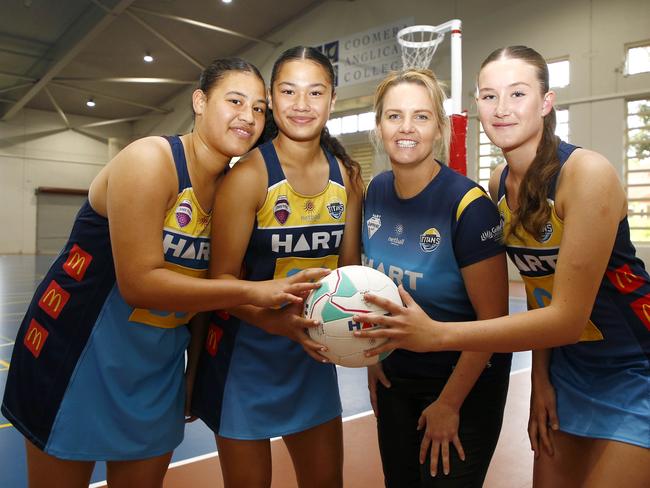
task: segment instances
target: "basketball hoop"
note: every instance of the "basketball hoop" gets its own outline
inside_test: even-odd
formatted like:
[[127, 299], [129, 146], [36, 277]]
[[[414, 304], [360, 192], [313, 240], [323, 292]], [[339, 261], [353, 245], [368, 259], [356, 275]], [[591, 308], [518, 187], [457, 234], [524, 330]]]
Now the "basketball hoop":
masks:
[[416, 25], [401, 29], [397, 34], [397, 40], [400, 45], [402, 54], [402, 62], [404, 68], [428, 68], [439, 44], [444, 40], [445, 34], [439, 30], [438, 26], [422, 25]]

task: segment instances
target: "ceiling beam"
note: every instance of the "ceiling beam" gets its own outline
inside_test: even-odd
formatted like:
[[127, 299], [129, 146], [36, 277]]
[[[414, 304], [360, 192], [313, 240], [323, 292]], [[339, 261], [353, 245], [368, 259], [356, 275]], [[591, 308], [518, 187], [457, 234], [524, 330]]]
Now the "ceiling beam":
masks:
[[64, 122], [65, 126], [70, 129], [70, 124], [68, 119], [63, 111], [47, 87], [44, 87], [44, 90], [57, 112]]
[[130, 117], [115, 119], [104, 120], [80, 125], [74, 127], [75, 129], [90, 128], [116, 124], [140, 120], [151, 117], [158, 114], [145, 114], [145, 115]]
[[58, 77], [53, 79], [54, 82], [66, 81], [85, 82], [97, 82], [120, 83], [140, 83], [163, 84], [169, 84], [192, 85], [197, 83], [196, 80], [181, 80], [170, 78], [126, 77], [100, 77], [96, 78], [80, 77]]
[[6, 72], [0, 71], [0, 76], [3, 76], [28, 81], [35, 82], [38, 81], [34, 78], [23, 75]]
[[191, 63], [200, 69], [201, 71], [205, 69], [205, 66], [199, 61], [184, 50], [179, 46], [139, 17], [133, 13], [128, 10], [125, 13], [142, 26], [147, 30], [153, 34], [178, 53]]
[[0, 88], [0, 93], [16, 90], [30, 86], [34, 83], [30, 82], [29, 82], [27, 83], [21, 84], [1, 89]]
[[[163, 109], [133, 101], [119, 97], [112, 96], [107, 94], [99, 93], [95, 90], [92, 90], [92, 95], [96, 98], [101, 98], [114, 101], [155, 111], [161, 113], [166, 114], [171, 112], [171, 110]], [[73, 86], [57, 82], [51, 82], [50, 85], [74, 91], [88, 95], [89, 90], [80, 88]]]
[[281, 43], [271, 41], [254, 37], [235, 31], [214, 25], [191, 19], [174, 15], [162, 13], [139, 7], [130, 7], [128, 11], [134, 11], [172, 20], [192, 25], [198, 27], [219, 32], [230, 35], [257, 42], [269, 44], [274, 47], [278, 47]]
[[[1, 119], [6, 120], [11, 118], [19, 111], [37, 94], [71, 61], [85, 48], [92, 39], [114, 21], [134, 0], [119, 0], [107, 13], [94, 10], [88, 14], [92, 20], [87, 20], [87, 16], [82, 14], [77, 20], [81, 22], [88, 23], [84, 29], [77, 25], [71, 26], [52, 49], [63, 52], [60, 56], [54, 56], [58, 59], [52, 63], [30, 90], [12, 106], [7, 111]], [[85, 18], [81, 21], [81, 17]]]

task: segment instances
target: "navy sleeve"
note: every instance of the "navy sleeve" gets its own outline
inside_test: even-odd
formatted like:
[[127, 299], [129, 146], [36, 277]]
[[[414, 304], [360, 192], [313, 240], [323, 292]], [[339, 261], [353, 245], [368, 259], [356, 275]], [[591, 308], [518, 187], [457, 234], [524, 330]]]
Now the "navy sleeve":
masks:
[[454, 236], [454, 250], [458, 266], [462, 268], [504, 252], [505, 248], [502, 243], [503, 226], [497, 208], [487, 196], [482, 196], [471, 202], [464, 210], [457, 221]]

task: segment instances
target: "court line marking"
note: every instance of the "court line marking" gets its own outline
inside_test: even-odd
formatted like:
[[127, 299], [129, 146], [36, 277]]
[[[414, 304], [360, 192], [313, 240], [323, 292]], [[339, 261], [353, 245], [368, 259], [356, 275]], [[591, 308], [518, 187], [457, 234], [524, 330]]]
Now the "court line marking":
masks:
[[11, 342], [3, 344], [0, 344], [0, 347], [7, 347], [12, 346], [16, 343], [13, 341], [11, 341]]
[[10, 365], [9, 362], [8, 362], [4, 360], [0, 360], [0, 366], [2, 366], [2, 368], [0, 368], [0, 371], [6, 371], [8, 370]]
[[8, 424], [0, 424], [0, 429], [9, 428], [7, 427], [12, 427], [12, 424], [10, 423], [6, 423]]
[[[215, 451], [202, 455], [170, 463], [168, 469], [173, 469], [173, 468], [216, 457], [217, 457], [219, 452]], [[373, 415], [372, 409], [343, 418], [341, 422], [345, 422]], [[512, 376], [531, 371], [531, 367], [527, 367], [511, 372], [509, 376]], [[106, 480], [90, 484], [88, 488], [100, 488], [106, 486]], [[276, 437], [269, 440], [273, 442], [278, 440], [282, 437]]]

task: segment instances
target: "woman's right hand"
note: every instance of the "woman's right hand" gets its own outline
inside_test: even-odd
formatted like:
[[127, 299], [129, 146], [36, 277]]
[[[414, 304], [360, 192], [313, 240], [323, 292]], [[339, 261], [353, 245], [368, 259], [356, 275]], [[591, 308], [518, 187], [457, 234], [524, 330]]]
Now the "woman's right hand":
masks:
[[532, 382], [528, 431], [531, 447], [535, 454], [535, 458], [539, 457], [542, 447], [549, 456], [553, 456], [554, 452], [551, 430], [559, 430], [559, 421], [557, 416], [556, 401], [556, 394], [553, 386], [547, 376], [546, 379], [534, 378]]
[[321, 286], [318, 282], [320, 279], [328, 275], [331, 271], [324, 268], [308, 268], [297, 273], [289, 277], [285, 278], [255, 282], [249, 282], [249, 299], [248, 303], [260, 307], [271, 308], [289, 304], [302, 304], [304, 299], [310, 291]]
[[330, 362], [327, 358], [319, 353], [328, 349], [325, 346], [313, 340], [308, 334], [306, 329], [321, 325], [317, 320], [309, 319], [303, 316], [303, 303], [291, 303], [279, 309], [265, 309], [258, 318], [257, 325], [264, 330], [271, 334], [284, 336], [302, 345], [305, 352], [315, 360], [323, 363]]
[[378, 417], [377, 392], [377, 383], [381, 382], [385, 388], [390, 388], [391, 384], [383, 371], [383, 368], [381, 362], [367, 367], [368, 386], [371, 404], [375, 417]]

